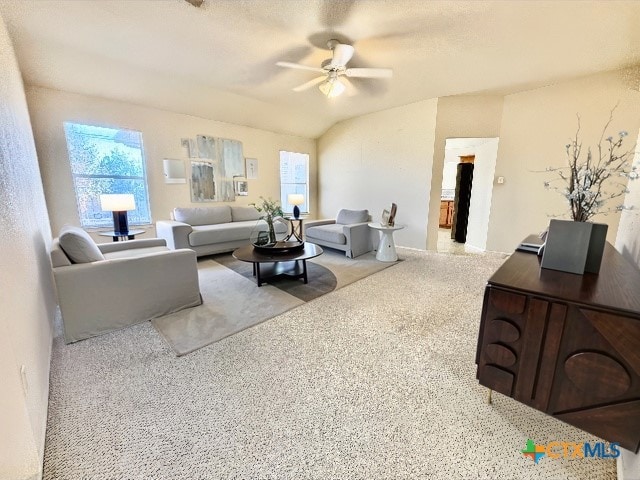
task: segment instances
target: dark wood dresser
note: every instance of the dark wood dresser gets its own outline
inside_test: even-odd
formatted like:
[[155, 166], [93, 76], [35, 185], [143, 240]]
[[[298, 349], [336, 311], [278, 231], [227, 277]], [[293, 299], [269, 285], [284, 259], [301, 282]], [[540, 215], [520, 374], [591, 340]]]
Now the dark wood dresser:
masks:
[[[640, 271], [607, 243], [599, 274], [578, 275], [540, 268], [540, 258], [530, 253], [514, 252], [489, 280], [485, 292], [476, 358], [477, 376], [481, 384], [577, 427], [634, 452], [640, 449]], [[540, 241], [533, 235], [525, 241]]]

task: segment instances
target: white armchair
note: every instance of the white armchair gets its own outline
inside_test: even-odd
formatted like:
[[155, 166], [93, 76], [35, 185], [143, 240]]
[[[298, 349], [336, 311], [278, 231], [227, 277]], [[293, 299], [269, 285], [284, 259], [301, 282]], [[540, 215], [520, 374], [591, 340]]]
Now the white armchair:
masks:
[[352, 210], [342, 209], [337, 214], [336, 219], [309, 221], [305, 223], [304, 230], [305, 240], [312, 243], [344, 251], [347, 257], [354, 258], [372, 250], [373, 248], [370, 231], [367, 223], [371, 219], [367, 210]]
[[169, 250], [163, 239], [145, 239], [96, 245], [86, 232], [76, 227], [64, 227], [59, 238], [53, 239], [51, 257], [59, 304], [62, 314], [65, 342], [69, 343], [109, 332], [202, 303], [199, 288], [196, 255], [191, 249]]

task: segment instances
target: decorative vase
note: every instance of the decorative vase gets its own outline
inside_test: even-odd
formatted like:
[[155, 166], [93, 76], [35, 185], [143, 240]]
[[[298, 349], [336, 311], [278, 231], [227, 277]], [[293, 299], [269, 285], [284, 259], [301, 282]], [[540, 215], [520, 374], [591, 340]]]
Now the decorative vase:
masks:
[[578, 274], [599, 272], [604, 250], [608, 225], [593, 223], [554, 219], [550, 221], [542, 261], [540, 267]]
[[273, 221], [273, 217], [269, 216], [268, 215], [265, 219], [268, 225], [269, 241], [270, 244], [275, 244], [277, 240], [276, 237]]

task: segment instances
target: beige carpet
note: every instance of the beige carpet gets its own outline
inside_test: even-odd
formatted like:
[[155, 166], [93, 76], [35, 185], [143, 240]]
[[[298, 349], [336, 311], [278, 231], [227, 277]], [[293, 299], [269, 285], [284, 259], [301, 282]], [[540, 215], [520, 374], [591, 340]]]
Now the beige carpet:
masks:
[[354, 259], [346, 258], [343, 253], [326, 249], [322, 255], [308, 262], [308, 284], [292, 279], [275, 279], [258, 288], [253, 277], [251, 264], [235, 260], [230, 253], [202, 258], [198, 263], [200, 288], [203, 298], [203, 305], [152, 320], [152, 324], [165, 339], [178, 356], [184, 355], [283, 313], [306, 302], [395, 264], [376, 261], [374, 253], [366, 254]]
[[542, 445], [554, 441], [593, 442], [594, 437], [500, 394], [494, 394], [494, 404], [486, 405], [486, 389], [478, 384], [474, 362], [485, 281], [505, 259], [493, 256], [449, 255], [397, 249], [403, 262], [185, 356], [177, 357], [149, 322], [65, 346], [58, 323], [52, 353], [49, 405], [43, 480], [193, 480], [244, 479], [304, 480], [440, 480], [532, 480], [537, 479], [616, 480], [616, 462], [610, 459], [557, 459], [545, 457], [536, 465], [521, 453], [529, 438]]

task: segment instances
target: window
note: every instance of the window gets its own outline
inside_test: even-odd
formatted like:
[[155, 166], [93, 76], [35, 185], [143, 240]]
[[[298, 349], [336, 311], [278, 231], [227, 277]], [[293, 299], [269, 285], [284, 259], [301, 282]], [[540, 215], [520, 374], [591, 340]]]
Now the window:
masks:
[[151, 218], [148, 197], [145, 165], [141, 133], [136, 131], [92, 126], [65, 122], [64, 125], [77, 205], [82, 227], [109, 227], [113, 225], [112, 212], [101, 211], [100, 194], [134, 194], [136, 209], [128, 212], [129, 225], [151, 224]]
[[293, 206], [288, 203], [287, 196], [292, 193], [304, 195], [305, 203], [299, 206], [301, 213], [309, 213], [308, 202], [309, 195], [308, 188], [308, 176], [309, 156], [308, 154], [280, 151], [280, 172], [281, 194], [280, 200], [284, 213], [291, 214], [293, 210]]

